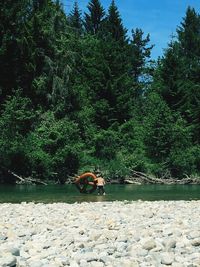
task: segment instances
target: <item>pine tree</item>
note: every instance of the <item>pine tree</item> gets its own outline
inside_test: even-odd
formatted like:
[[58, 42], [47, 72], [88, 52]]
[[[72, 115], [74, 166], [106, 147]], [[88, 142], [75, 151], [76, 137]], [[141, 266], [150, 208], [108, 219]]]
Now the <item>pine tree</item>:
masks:
[[23, 35], [24, 27], [26, 22], [29, 17], [29, 12], [26, 12], [26, 10], [29, 10], [30, 6], [27, 2], [23, 1], [16, 1], [14, 2], [9, 0], [7, 1], [0, 1], [0, 22], [1, 20], [0, 27], [0, 104], [5, 100], [6, 96], [12, 94], [12, 90], [16, 90], [19, 86], [19, 83], [21, 79], [20, 75], [21, 67], [21, 59], [20, 61], [21, 53], [21, 48], [20, 43], [24, 37]]
[[200, 75], [199, 77], [200, 68], [199, 64], [200, 58], [200, 17], [195, 10], [189, 7], [186, 12], [186, 15], [180, 27], [177, 28], [178, 35], [176, 40], [170, 43], [167, 49], [159, 67], [159, 72], [160, 76], [158, 77], [159, 83], [158, 83], [161, 89], [161, 93], [169, 106], [172, 110], [180, 112], [186, 121], [194, 126], [194, 131], [195, 141], [200, 141], [199, 137], [200, 129], [199, 123], [200, 113], [199, 105], [200, 101]]
[[104, 8], [102, 6], [99, 0], [91, 0], [88, 5], [87, 7], [89, 12], [85, 14], [84, 24], [86, 32], [92, 34], [96, 34], [100, 31], [105, 14]]
[[125, 42], [126, 40], [126, 35], [127, 31], [124, 27], [122, 23], [122, 19], [121, 18], [117, 7], [114, 0], [112, 0], [111, 4], [108, 10], [108, 14], [106, 18], [105, 23], [104, 34], [108, 34], [109, 33], [114, 40], [119, 41]]
[[183, 20], [180, 27], [177, 29], [179, 45], [180, 45], [180, 56], [182, 59], [182, 63], [181, 70], [182, 76], [180, 81], [178, 81], [179, 87], [179, 91], [182, 97], [178, 105], [181, 111], [185, 116], [189, 122], [193, 123], [196, 127], [196, 137], [197, 135], [200, 142], [200, 110], [199, 106], [200, 102], [200, 64], [199, 66], [200, 58], [200, 16], [192, 7], [188, 7], [185, 18]]
[[131, 54], [132, 72], [133, 78], [135, 82], [139, 82], [139, 80], [144, 73], [145, 72], [147, 72], [145, 68], [146, 68], [148, 63], [150, 63], [151, 51], [153, 47], [153, 45], [149, 45], [150, 40], [150, 36], [149, 34], [145, 37], [143, 37], [144, 33], [141, 29], [136, 28], [135, 30], [132, 30], [132, 39], [130, 43], [131, 49]]
[[188, 58], [192, 59], [194, 57], [200, 56], [200, 15], [196, 13], [195, 9], [190, 7], [188, 7], [185, 18], [183, 20], [180, 27], [178, 27], [177, 31], [178, 35], [178, 39], [180, 43], [181, 54]]
[[73, 109], [72, 104], [73, 102], [71, 98], [74, 94], [70, 85], [70, 78], [71, 68], [73, 64], [73, 56], [71, 50], [72, 49], [71, 40], [72, 33], [69, 29], [66, 16], [60, 4], [49, 1], [47, 5], [43, 5], [40, 10], [34, 10], [32, 19], [30, 23], [33, 37], [33, 61], [35, 65], [34, 77], [31, 84], [31, 88], [34, 95], [32, 98], [35, 102], [40, 104], [44, 109], [52, 108], [61, 116]]
[[171, 109], [177, 109], [177, 105], [179, 102], [181, 98], [181, 94], [179, 90], [178, 82], [181, 78], [181, 74], [182, 75], [180, 71], [181, 67], [181, 59], [179, 56], [179, 44], [175, 41], [171, 41], [167, 49], [164, 54], [164, 58], [160, 60], [160, 62], [156, 71], [157, 71], [158, 75], [158, 80], [160, 80], [160, 82], [156, 80], [155, 78], [154, 83], [156, 82], [156, 90], [160, 89], [160, 93], [163, 97]]
[[81, 12], [78, 6], [78, 5], [77, 1], [75, 1], [73, 9], [71, 13], [69, 14], [69, 18], [68, 18], [70, 26], [76, 30], [79, 32], [77, 33], [81, 33], [82, 29], [82, 25]]

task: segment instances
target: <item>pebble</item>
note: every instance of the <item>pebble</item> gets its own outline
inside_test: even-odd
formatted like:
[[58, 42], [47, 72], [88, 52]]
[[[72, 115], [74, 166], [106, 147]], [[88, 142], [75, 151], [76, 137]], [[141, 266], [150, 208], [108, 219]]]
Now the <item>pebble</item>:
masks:
[[10, 255], [8, 254], [6, 255], [5, 255], [1, 258], [0, 259], [0, 266], [3, 267], [15, 267], [17, 262], [17, 261], [16, 257], [15, 257], [10, 254]]
[[190, 243], [194, 246], [200, 246], [200, 238], [196, 238], [198, 239], [195, 239]]
[[161, 263], [167, 265], [171, 265], [173, 263], [174, 259], [174, 255], [171, 253], [170, 253], [165, 252], [161, 254]]
[[0, 204], [0, 267], [62, 267], [66, 266], [75, 267], [151, 267], [163, 267], [167, 266], [178, 267], [200, 267], [200, 231], [199, 227], [200, 223], [200, 201], [157, 201], [153, 202], [143, 201], [123, 202], [110, 202], [80, 203], [68, 204], [66, 203], [40, 204], [30, 203], [12, 204], [8, 203]]
[[145, 242], [143, 246], [143, 249], [148, 250], [150, 250], [156, 247], [156, 244], [154, 240], [149, 240]]

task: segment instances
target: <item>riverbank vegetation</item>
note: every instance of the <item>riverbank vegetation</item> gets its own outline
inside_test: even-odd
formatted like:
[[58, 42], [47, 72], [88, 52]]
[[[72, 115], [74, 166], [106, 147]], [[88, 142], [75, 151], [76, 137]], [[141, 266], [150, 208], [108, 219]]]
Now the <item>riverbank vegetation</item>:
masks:
[[16, 179], [9, 173], [13, 172], [21, 177], [30, 177], [34, 179], [58, 181], [62, 183], [75, 174], [98, 167], [107, 177], [114, 178], [129, 176], [133, 170], [159, 177], [182, 178], [186, 176], [200, 176], [200, 16], [193, 8], [188, 7], [185, 16], [177, 29], [176, 36], [171, 39], [163, 56], [156, 61], [151, 58], [152, 47], [149, 33], [145, 33], [134, 25], [130, 35], [124, 25], [114, 0], [107, 11], [98, 0], [91, 0], [88, 4], [87, 12], [83, 14], [76, 3], [72, 11], [66, 15], [60, 2], [51, 0], [13, 1], [0, 1], [0, 109], [0, 174], [5, 183]]

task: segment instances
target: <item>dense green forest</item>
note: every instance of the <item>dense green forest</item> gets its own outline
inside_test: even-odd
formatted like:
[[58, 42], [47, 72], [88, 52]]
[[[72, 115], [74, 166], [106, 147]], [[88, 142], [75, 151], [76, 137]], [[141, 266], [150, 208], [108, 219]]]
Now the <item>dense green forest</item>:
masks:
[[176, 36], [171, 39], [163, 56], [156, 61], [151, 60], [151, 51], [153, 47], [150, 42], [150, 35], [134, 25], [130, 35], [124, 25], [115, 2], [111, 1], [109, 9], [105, 10], [99, 0], [91, 0], [88, 4], [86, 13], [82, 13], [76, 1], [72, 11], [66, 14], [60, 2], [51, 0], [1, 0], [0, 5], [0, 161], [0, 175], [5, 182], [11, 182], [12, 178], [8, 174], [9, 170], [23, 177], [32, 177], [48, 180], [65, 182], [69, 176], [88, 170], [92, 171], [96, 167], [100, 168], [107, 177], [123, 177], [130, 174], [132, 169], [161, 177], [169, 177], [200, 176], [200, 16], [193, 8], [188, 7], [185, 16], [177, 29]]

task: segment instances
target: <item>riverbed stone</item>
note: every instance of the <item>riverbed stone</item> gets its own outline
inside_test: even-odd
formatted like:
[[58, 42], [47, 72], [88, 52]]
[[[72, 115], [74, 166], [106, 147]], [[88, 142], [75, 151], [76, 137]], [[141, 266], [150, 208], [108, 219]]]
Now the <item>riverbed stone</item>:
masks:
[[[73, 259], [70, 263], [70, 267], [79, 267], [79, 264], [75, 261]], [[86, 262], [87, 262], [87, 261], [86, 260]]]
[[143, 244], [142, 248], [143, 246], [143, 249], [148, 250], [150, 250], [156, 247], [156, 242], [153, 240], [148, 240]]
[[0, 256], [0, 266], [3, 267], [15, 267], [15, 266], [17, 262], [16, 256], [15, 258], [12, 254], [4, 254], [2, 258]]
[[192, 239], [199, 238], [200, 236], [200, 231], [196, 230], [197, 231], [190, 231], [187, 236], [188, 239]]
[[44, 264], [40, 261], [30, 261], [29, 264], [31, 267], [42, 267], [43, 265]]
[[173, 263], [174, 259], [174, 254], [166, 252], [165, 252], [161, 254], [161, 263], [167, 265], [171, 265]]
[[27, 262], [26, 261], [22, 259], [18, 259], [17, 262], [16, 267], [27, 267]]
[[20, 249], [16, 247], [11, 247], [13, 246], [9, 247], [11, 246], [7, 247], [5, 251], [10, 253], [14, 256], [20, 256]]
[[200, 266], [199, 257], [199, 227], [200, 201], [157, 201], [153, 202], [143, 201], [129, 201], [125, 202], [116, 202], [76, 203], [72, 204], [60, 203], [45, 204], [41, 203], [37, 204], [33, 203], [15, 204], [6, 203], [0, 205], [0, 230], [2, 236], [9, 237], [0, 241], [0, 266], [3, 266], [2, 261], [8, 256], [16, 260], [12, 263], [19, 267], [31, 267], [35, 264], [41, 265], [41, 267], [48, 267], [52, 266], [57, 267], [69, 266], [80, 267], [105, 266], [120, 267], [118, 266], [152, 267], [170, 266], [177, 267], [189, 267], [192, 263], [194, 267]]
[[103, 262], [96, 261], [92, 261], [91, 263], [90, 261], [90, 266], [93, 267], [104, 267], [104, 266]]
[[200, 238], [195, 238], [197, 239], [193, 239], [191, 243], [193, 245], [191, 246], [200, 247]]
[[177, 262], [173, 262], [171, 266], [174, 267], [185, 267], [184, 264], [179, 263]]
[[169, 239], [164, 240], [164, 243], [163, 241], [166, 250], [169, 251], [175, 248], [176, 246], [176, 240], [172, 238], [167, 238]]

